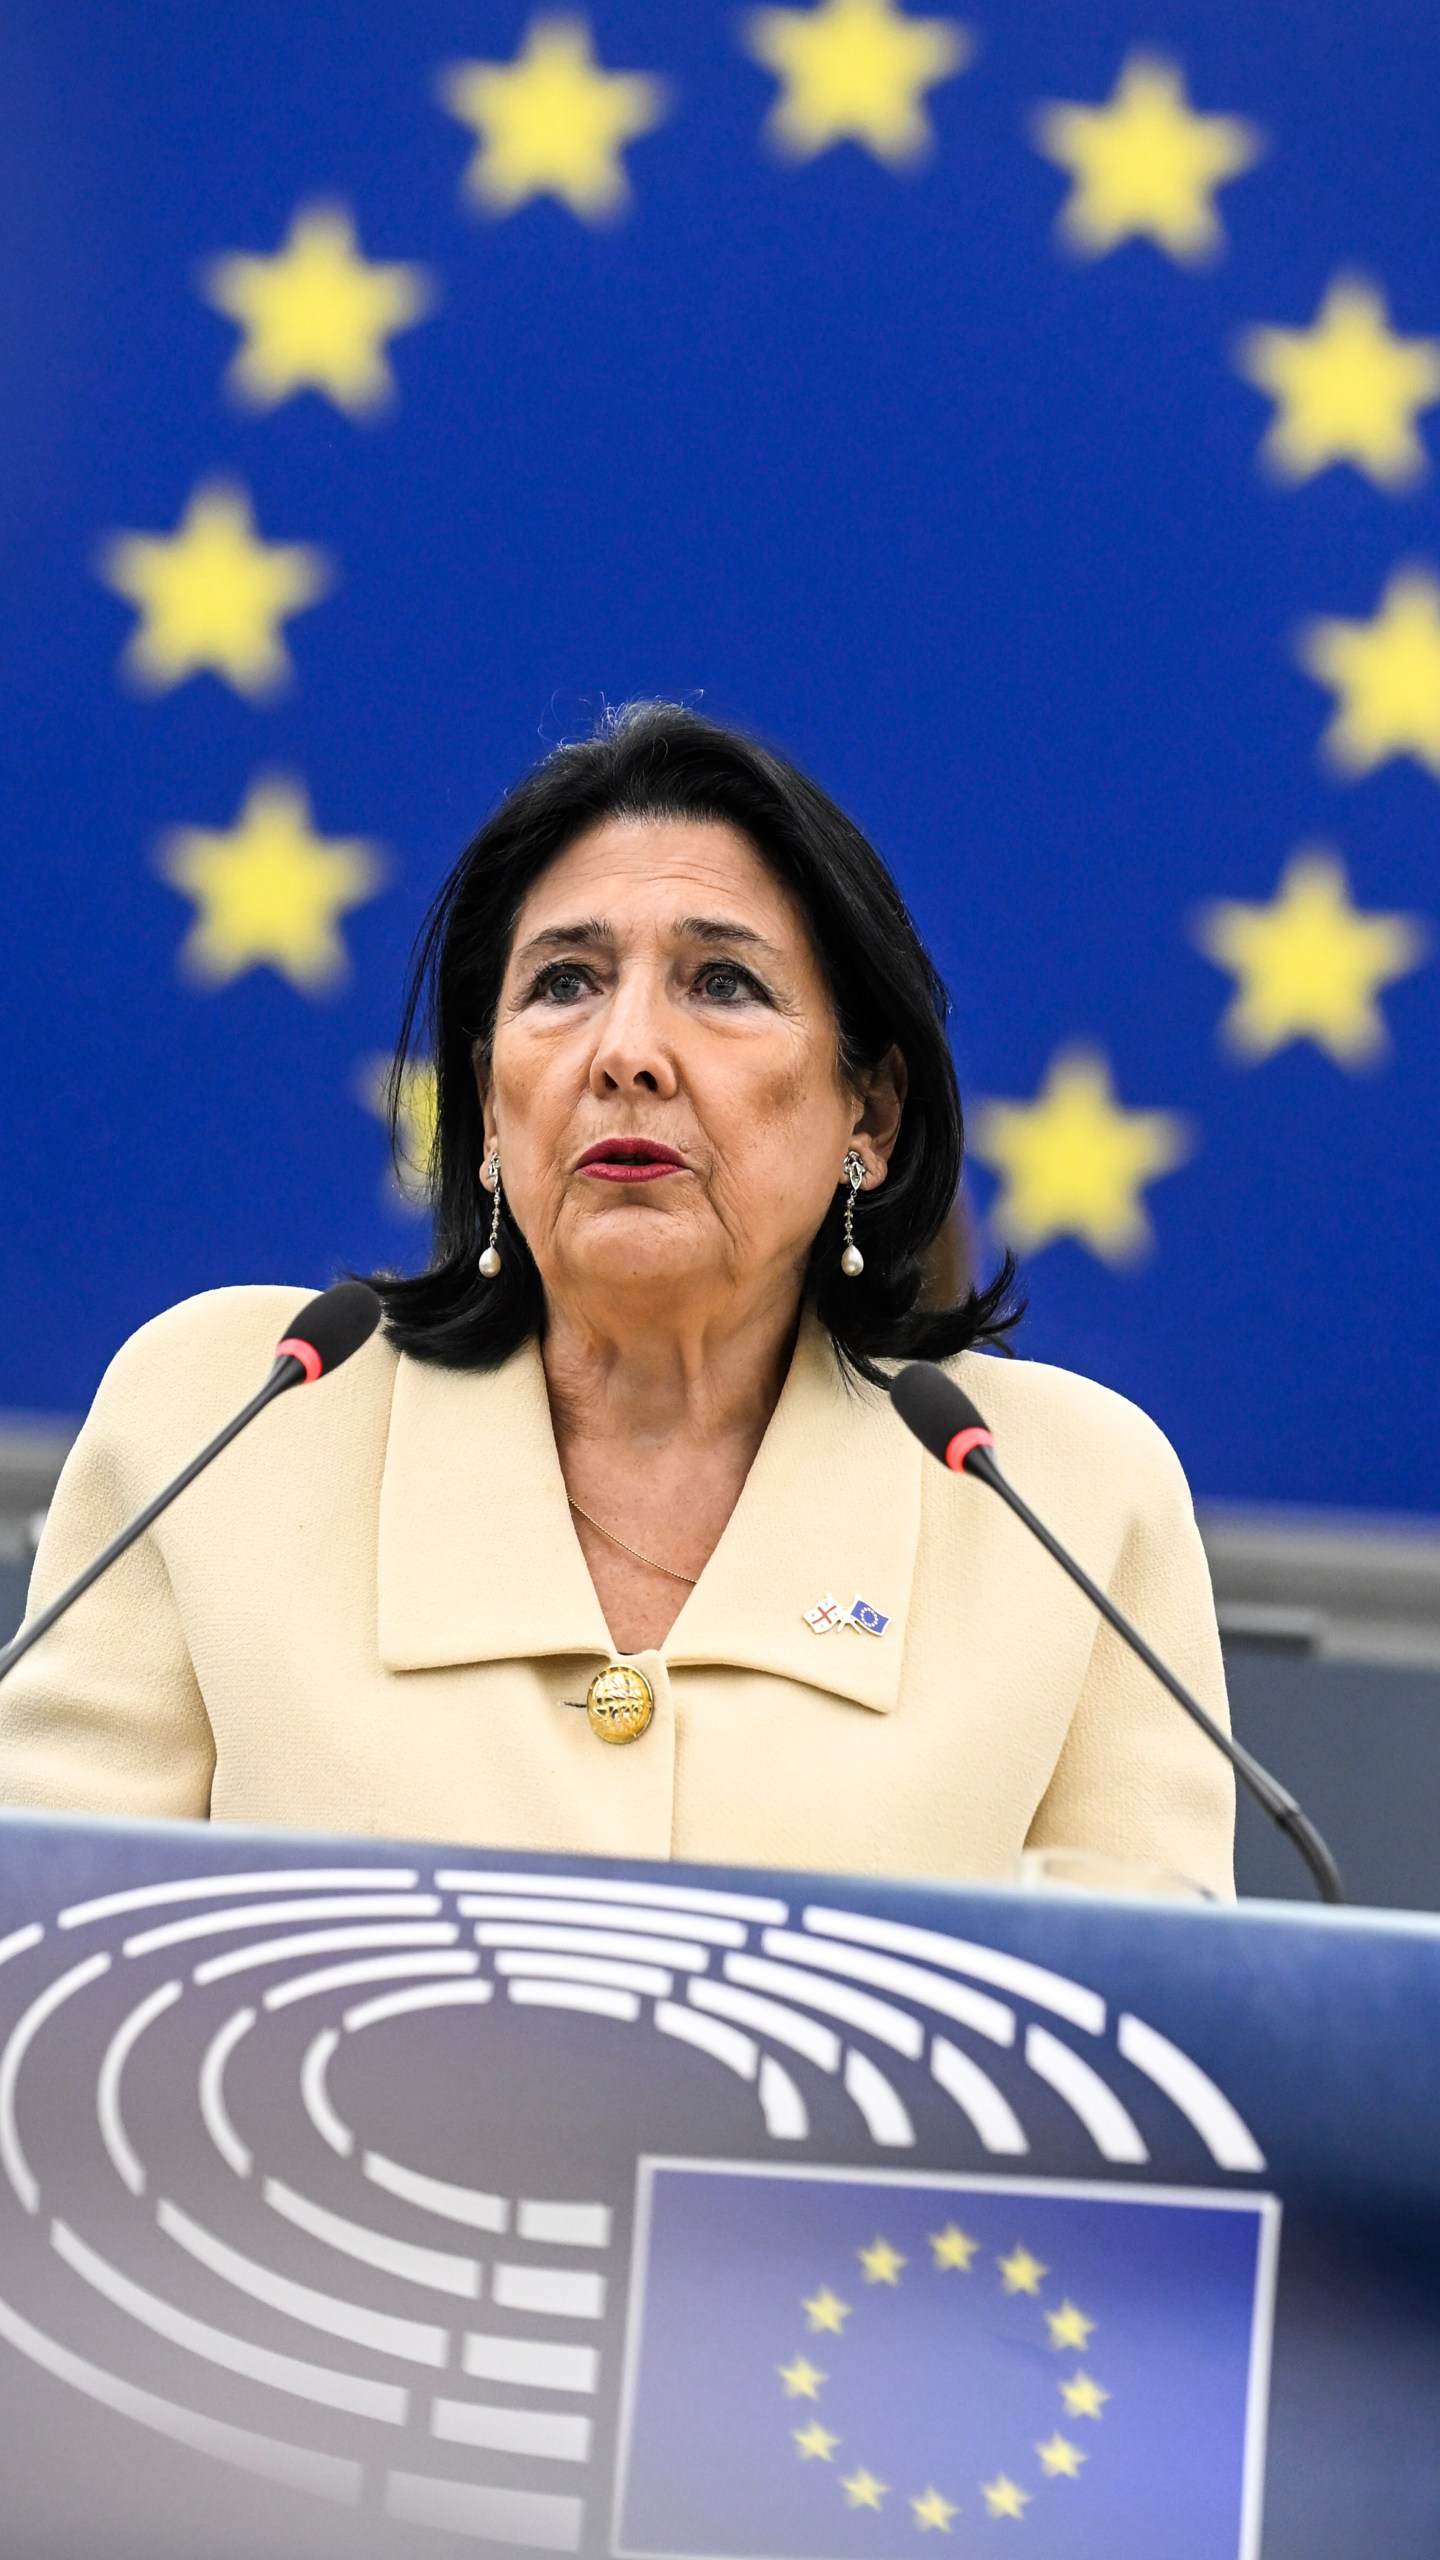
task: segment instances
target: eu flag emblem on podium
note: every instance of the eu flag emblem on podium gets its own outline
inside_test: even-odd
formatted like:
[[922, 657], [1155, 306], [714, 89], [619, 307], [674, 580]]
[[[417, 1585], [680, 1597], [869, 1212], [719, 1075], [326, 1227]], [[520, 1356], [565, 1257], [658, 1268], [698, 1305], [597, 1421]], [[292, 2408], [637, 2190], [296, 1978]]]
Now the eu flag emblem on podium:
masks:
[[909, 2177], [652, 2161], [643, 2165], [613, 2547], [628, 2560], [886, 2560], [932, 2534], [938, 2550], [1031, 2560], [1252, 2560], [1259, 2548], [1264, 2413], [1279, 2207], [1267, 2196], [1030, 2181]]

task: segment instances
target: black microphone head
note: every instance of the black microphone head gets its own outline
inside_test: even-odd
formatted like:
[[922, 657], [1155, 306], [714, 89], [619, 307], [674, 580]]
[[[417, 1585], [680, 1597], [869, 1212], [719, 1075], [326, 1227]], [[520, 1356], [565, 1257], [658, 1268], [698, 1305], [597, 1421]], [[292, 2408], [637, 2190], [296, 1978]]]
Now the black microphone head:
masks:
[[277, 1346], [276, 1359], [288, 1356], [299, 1360], [309, 1383], [342, 1364], [368, 1340], [382, 1319], [380, 1298], [363, 1281], [343, 1281], [310, 1300], [292, 1319], [284, 1339]]
[[984, 1437], [970, 1442], [970, 1448], [990, 1445], [990, 1433], [973, 1401], [939, 1366], [919, 1361], [904, 1368], [889, 1383], [889, 1393], [897, 1412], [922, 1445], [945, 1465], [963, 1465], [966, 1452], [952, 1459], [951, 1449], [959, 1436], [975, 1433]]

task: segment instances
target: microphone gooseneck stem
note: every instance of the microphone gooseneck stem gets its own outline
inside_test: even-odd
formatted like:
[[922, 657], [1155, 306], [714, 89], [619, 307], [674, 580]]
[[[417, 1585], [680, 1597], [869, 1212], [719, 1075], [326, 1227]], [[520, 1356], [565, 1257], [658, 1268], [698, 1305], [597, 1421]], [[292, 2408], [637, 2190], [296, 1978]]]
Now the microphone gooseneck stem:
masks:
[[1322, 1901], [1341, 1905], [1345, 1897], [1338, 1869], [1325, 1841], [1287, 1790], [1211, 1715], [1011, 1485], [987, 1447], [975, 1446], [967, 1455], [963, 1468], [996, 1492], [1160, 1683], [1225, 1756], [1262, 1810], [1291, 1840], [1311, 1874]]
[[279, 1395], [308, 1378], [303, 1361], [290, 1354], [279, 1356], [261, 1389], [139, 1513], [131, 1519], [69, 1585], [36, 1617], [26, 1622], [0, 1653], [0, 1680], [67, 1611], [154, 1522], [206, 1467]]

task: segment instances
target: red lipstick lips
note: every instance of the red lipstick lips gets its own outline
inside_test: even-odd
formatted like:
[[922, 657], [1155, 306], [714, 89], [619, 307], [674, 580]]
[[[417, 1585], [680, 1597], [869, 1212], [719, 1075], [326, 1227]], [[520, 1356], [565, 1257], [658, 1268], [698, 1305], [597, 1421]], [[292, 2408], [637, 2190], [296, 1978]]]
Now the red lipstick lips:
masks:
[[577, 1169], [591, 1177], [609, 1181], [634, 1183], [651, 1181], [686, 1169], [684, 1160], [676, 1151], [657, 1142], [641, 1138], [613, 1138], [599, 1141], [582, 1155]]

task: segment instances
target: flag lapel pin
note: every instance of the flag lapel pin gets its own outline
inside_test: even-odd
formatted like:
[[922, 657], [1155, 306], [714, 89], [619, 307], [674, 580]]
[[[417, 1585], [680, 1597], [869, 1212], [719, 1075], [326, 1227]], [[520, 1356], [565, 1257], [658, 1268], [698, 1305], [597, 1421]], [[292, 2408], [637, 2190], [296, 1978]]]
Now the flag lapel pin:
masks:
[[843, 1623], [845, 1614], [833, 1594], [827, 1594], [815, 1607], [803, 1613], [804, 1621], [816, 1635], [824, 1635]]
[[889, 1616], [879, 1611], [858, 1595], [845, 1615], [844, 1623], [874, 1637], [883, 1636], [890, 1622]]

